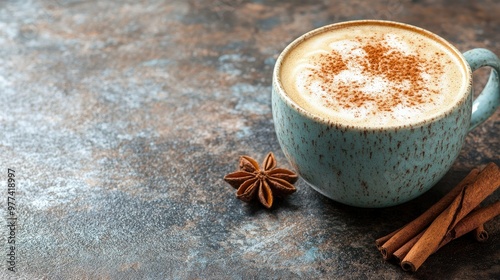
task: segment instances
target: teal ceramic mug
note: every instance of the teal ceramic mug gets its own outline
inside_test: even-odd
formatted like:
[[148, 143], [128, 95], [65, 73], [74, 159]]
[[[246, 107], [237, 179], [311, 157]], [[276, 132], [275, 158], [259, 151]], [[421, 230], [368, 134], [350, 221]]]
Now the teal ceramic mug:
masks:
[[[286, 157], [299, 174], [313, 189], [338, 202], [359, 207], [385, 207], [400, 204], [420, 195], [432, 187], [449, 169], [459, 154], [468, 132], [493, 114], [500, 103], [500, 88], [499, 84], [500, 62], [496, 54], [484, 49], [473, 49], [463, 54], [441, 37], [420, 28], [401, 23], [373, 20], [361, 20], [333, 24], [308, 32], [288, 45], [278, 58], [273, 72], [272, 95], [272, 109], [275, 128], [280, 145]], [[472, 72], [485, 65], [492, 68], [489, 80], [480, 95], [474, 100], [472, 89]]]

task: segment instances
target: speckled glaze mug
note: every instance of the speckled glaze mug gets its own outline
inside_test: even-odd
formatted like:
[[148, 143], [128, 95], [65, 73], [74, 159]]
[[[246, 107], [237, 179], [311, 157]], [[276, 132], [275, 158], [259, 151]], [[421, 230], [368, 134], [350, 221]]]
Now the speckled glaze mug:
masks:
[[[278, 58], [273, 72], [272, 95], [272, 108], [275, 128], [280, 145], [286, 157], [299, 174], [313, 189], [334, 200], [351, 206], [375, 208], [397, 205], [415, 198], [428, 190], [443, 177], [458, 156], [468, 132], [491, 116], [500, 104], [500, 88], [499, 84], [500, 62], [496, 54], [484, 49], [474, 49], [462, 54], [448, 42], [436, 35], [420, 28], [401, 23], [373, 20], [363, 20], [339, 23], [322, 27], [302, 35], [287, 46]], [[472, 82], [472, 72], [483, 66], [490, 66], [492, 70], [488, 81], [481, 94], [473, 101]], [[447, 98], [431, 113], [418, 114], [419, 107], [415, 110], [406, 108], [411, 103], [439, 103], [432, 94], [441, 84]], [[380, 102], [373, 98], [383, 96], [376, 90], [383, 86], [383, 92], [398, 89], [404, 96], [391, 97]], [[357, 91], [349, 91], [348, 85], [365, 90], [361, 99]], [[328, 33], [328, 44], [313, 41]], [[424, 71], [420, 66], [410, 71], [419, 61], [430, 67]], [[359, 76], [360, 72], [371, 68], [370, 76]], [[349, 108], [357, 104], [361, 108], [351, 112]], [[421, 98], [416, 92], [422, 90], [427, 97]], [[304, 64], [304, 57], [317, 59]], [[331, 62], [324, 62], [325, 57], [329, 57]], [[410, 87], [415, 79], [415, 88]], [[400, 49], [388, 51], [393, 47]], [[423, 71], [417, 75], [414, 71]]]

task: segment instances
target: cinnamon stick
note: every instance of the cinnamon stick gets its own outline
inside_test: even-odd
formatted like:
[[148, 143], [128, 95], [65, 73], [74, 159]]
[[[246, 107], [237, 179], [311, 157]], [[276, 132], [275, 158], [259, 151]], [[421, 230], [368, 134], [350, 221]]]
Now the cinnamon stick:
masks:
[[376, 246], [380, 249], [381, 246], [385, 243], [398, 232], [401, 228], [391, 232], [391, 233], [377, 239], [375, 241]]
[[[483, 243], [488, 238], [488, 234], [484, 227], [484, 223], [500, 215], [500, 201], [495, 202], [495, 203], [485, 207], [476, 209], [459, 222], [446, 236], [441, 243], [438, 249], [440, 248], [449, 242], [469, 232], [475, 230], [475, 239]], [[394, 258], [400, 263], [411, 249], [423, 235], [424, 231], [421, 232], [393, 253]]]
[[448, 243], [448, 242], [476, 229], [481, 226], [484, 231], [484, 223], [494, 218], [500, 214], [500, 201], [496, 201], [496, 202], [487, 206], [473, 211], [464, 218], [451, 230], [447, 233], [445, 237], [442, 241], [439, 247], [441, 247]]
[[411, 239], [397, 250], [393, 253], [393, 257], [395, 258], [398, 263], [401, 263], [404, 258], [410, 250], [416, 243], [421, 237], [423, 235], [424, 231], [423, 231]]
[[464, 195], [464, 199], [462, 200], [461, 207], [457, 213], [454, 222], [450, 228], [452, 228], [461, 220], [475, 208], [487, 197], [495, 191], [500, 185], [500, 167], [493, 163], [489, 163], [478, 175], [475, 182], [469, 186], [464, 187], [465, 192]]
[[456, 186], [426, 211], [417, 218], [403, 227], [403, 228], [379, 239], [381, 241], [387, 238], [387, 240], [381, 245], [377, 246], [385, 259], [389, 259], [397, 249], [398, 249], [423, 230], [444, 210], [446, 209], [458, 194], [462, 190], [464, 186], [473, 182], [479, 173], [479, 169], [475, 168], [469, 172], [469, 174]]
[[484, 242], [488, 240], [489, 236], [488, 232], [485, 228], [484, 225], [485, 224], [481, 225], [474, 230], [474, 235], [475, 239], [479, 242]]
[[495, 163], [490, 163], [478, 174], [473, 182], [464, 186], [459, 193], [447, 208], [431, 223], [422, 236], [410, 250], [401, 263], [402, 269], [407, 270], [416, 271], [429, 256], [438, 249], [445, 238], [446, 234], [452, 230], [460, 221], [500, 186], [500, 169]]

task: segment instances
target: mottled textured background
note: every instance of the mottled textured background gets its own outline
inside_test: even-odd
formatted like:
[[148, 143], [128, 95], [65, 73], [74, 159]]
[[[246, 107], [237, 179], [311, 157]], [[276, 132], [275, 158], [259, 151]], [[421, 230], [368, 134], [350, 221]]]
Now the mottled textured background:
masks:
[[[476, 47], [485, 47], [500, 55], [500, 2], [495, 0], [469, 1], [380, 0], [376, 1], [261, 1], [224, 0], [190, 1], [181, 0], [159, 1], [1, 0], [0, 5], [0, 155], [1, 214], [5, 218], [7, 167], [16, 171], [18, 228], [16, 235], [17, 273], [6, 271], [7, 236], [6, 219], [0, 221], [2, 244], [0, 278], [37, 279], [370, 279], [500, 279], [500, 218], [489, 223], [490, 240], [483, 245], [467, 237], [454, 241], [429, 258], [416, 274], [405, 273], [393, 263], [383, 261], [374, 244], [374, 239], [395, 229], [417, 216], [466, 175], [471, 168], [493, 161], [500, 165], [500, 112], [469, 134], [462, 152], [451, 170], [437, 186], [420, 198], [400, 206], [374, 210], [346, 207], [319, 195], [299, 180], [296, 193], [267, 210], [257, 204], [246, 204], [236, 199], [232, 188], [222, 180], [224, 175], [235, 170], [239, 155], [248, 154], [261, 161], [268, 151], [274, 151], [279, 165], [289, 167], [277, 142], [272, 121], [270, 95], [271, 74], [277, 55], [294, 38], [316, 27], [344, 20], [371, 18], [396, 20], [420, 26], [441, 35], [463, 51]], [[478, 92], [488, 71], [478, 71]]]

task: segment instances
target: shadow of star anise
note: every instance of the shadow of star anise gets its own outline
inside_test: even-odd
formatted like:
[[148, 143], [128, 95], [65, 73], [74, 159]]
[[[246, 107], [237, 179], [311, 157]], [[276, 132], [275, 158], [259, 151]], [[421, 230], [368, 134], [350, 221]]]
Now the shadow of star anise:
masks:
[[240, 156], [239, 170], [235, 172], [225, 175], [224, 180], [237, 189], [236, 195], [238, 199], [248, 202], [256, 198], [267, 208], [271, 208], [275, 197], [283, 197], [297, 191], [293, 185], [299, 177], [293, 172], [287, 169], [281, 168], [276, 168], [276, 159], [271, 151], [264, 160], [261, 169], [256, 161], [252, 158], [248, 156]]

